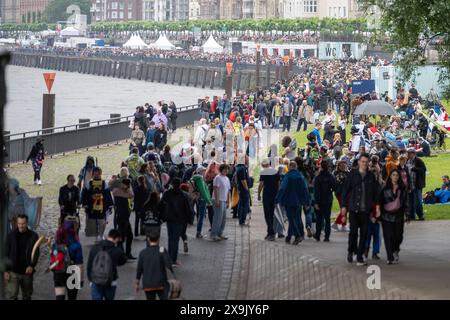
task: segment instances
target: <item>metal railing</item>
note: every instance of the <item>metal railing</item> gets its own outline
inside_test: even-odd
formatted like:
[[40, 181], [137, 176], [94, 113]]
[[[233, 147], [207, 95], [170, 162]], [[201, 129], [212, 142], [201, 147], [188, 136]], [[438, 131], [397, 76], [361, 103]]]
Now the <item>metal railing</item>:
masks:
[[[129, 138], [131, 134], [130, 122], [134, 117], [134, 115], [130, 115], [121, 117], [76, 124], [72, 125], [49, 128], [5, 135], [5, 145], [8, 155], [5, 160], [6, 164], [25, 161], [33, 145], [35, 144], [38, 137], [44, 139], [44, 146], [47, 155], [51, 155], [63, 153], [120, 141]], [[199, 110], [199, 104], [177, 107], [178, 114], [177, 123], [177, 127], [181, 128], [190, 125], [200, 117]]]

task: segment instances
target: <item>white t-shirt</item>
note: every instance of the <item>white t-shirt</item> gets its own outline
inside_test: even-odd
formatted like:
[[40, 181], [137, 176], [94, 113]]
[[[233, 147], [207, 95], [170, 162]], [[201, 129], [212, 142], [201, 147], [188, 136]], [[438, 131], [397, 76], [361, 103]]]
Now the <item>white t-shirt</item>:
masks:
[[228, 195], [230, 191], [231, 187], [229, 179], [227, 176], [218, 175], [214, 178], [213, 182], [213, 186], [218, 188], [218, 191], [219, 201], [227, 201], [228, 199]]

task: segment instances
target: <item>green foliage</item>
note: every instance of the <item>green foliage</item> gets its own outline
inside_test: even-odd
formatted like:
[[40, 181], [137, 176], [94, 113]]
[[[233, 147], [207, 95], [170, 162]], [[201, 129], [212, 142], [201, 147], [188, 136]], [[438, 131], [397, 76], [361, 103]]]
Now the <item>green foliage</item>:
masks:
[[[43, 31], [49, 29], [55, 30], [56, 26], [55, 24], [39, 23], [29, 24], [25, 23], [21, 24], [8, 23], [6, 24], [1, 24], [0, 27], [0, 31], [14, 32], [25, 31], [29, 31], [36, 32]], [[26, 20], [25, 15], [23, 15], [22, 20]]]
[[[388, 32], [391, 42], [386, 48], [399, 54], [396, 64], [401, 67], [403, 81], [414, 79], [418, 66], [426, 64], [427, 62], [425, 49], [430, 48], [437, 50], [439, 56], [440, 74], [440, 82], [445, 84], [446, 90], [446, 95], [450, 97], [450, 43], [449, 39], [450, 21], [450, 2], [447, 0], [416, 0], [412, 1], [400, 0], [395, 1], [387, 0], [358, 0], [359, 4], [365, 9], [375, 5], [381, 10], [381, 28], [374, 33], [374, 38], [383, 38]], [[434, 42], [439, 39], [439, 43]]]

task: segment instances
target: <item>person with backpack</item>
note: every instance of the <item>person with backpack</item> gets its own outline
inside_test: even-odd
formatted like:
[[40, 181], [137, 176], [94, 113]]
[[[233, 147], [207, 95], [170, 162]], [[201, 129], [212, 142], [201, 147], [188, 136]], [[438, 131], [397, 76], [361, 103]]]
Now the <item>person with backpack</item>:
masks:
[[172, 101], [171, 101], [169, 106], [168, 111], [166, 115], [168, 117], [170, 126], [170, 129], [172, 133], [177, 129], [176, 125], [176, 121], [178, 116], [177, 109], [175, 103]]
[[106, 241], [105, 239], [97, 243], [90, 251], [87, 266], [87, 278], [90, 283], [92, 300], [114, 300], [116, 289], [117, 288], [118, 272], [117, 267], [124, 265], [127, 261], [127, 257], [123, 251], [118, 245], [121, 240], [121, 235], [119, 231], [115, 229], [109, 231]]
[[[79, 288], [84, 287], [83, 286], [83, 258], [82, 247], [79, 241], [74, 223], [69, 221], [63, 223], [58, 229], [56, 233], [55, 242], [52, 247], [51, 256], [51, 264], [50, 268], [53, 273], [54, 278], [55, 294], [56, 300], [65, 300], [67, 293], [68, 300], [76, 300]], [[75, 270], [79, 275], [78, 281], [79, 287], [77, 289], [77, 283], [68, 283], [73, 273], [69, 267], [72, 268], [72, 266], [76, 266]]]
[[42, 184], [41, 177], [41, 170], [43, 165], [45, 153], [44, 148], [43, 141], [45, 140], [42, 138], [38, 138], [36, 143], [33, 146], [26, 160], [26, 163], [31, 160], [32, 162], [32, 166], [34, 173], [34, 184], [40, 185]]
[[207, 169], [201, 165], [199, 165], [196, 170], [196, 174], [190, 179], [194, 187], [194, 191], [197, 195], [197, 200], [196, 204], [197, 212], [197, 228], [196, 239], [203, 238], [202, 231], [203, 223], [206, 213], [206, 208], [212, 205], [211, 196], [207, 185], [204, 176]]
[[85, 228], [86, 237], [96, 237], [97, 240], [103, 237], [107, 217], [107, 213], [113, 205], [111, 194], [104, 180], [102, 180], [102, 169], [96, 166], [93, 170], [93, 177], [89, 184], [89, 189], [85, 190], [82, 195], [82, 203], [86, 212], [86, 230]]
[[238, 211], [239, 221], [239, 226], [244, 226], [246, 221], [247, 215], [250, 211], [250, 192], [251, 184], [250, 177], [248, 171], [248, 158], [244, 154], [240, 153], [237, 157], [236, 165], [235, 170], [236, 168], [235, 174], [233, 179], [235, 182], [239, 195]]
[[150, 121], [149, 126], [146, 133], [146, 138], [145, 138], [147, 146], [151, 143], [154, 145], [155, 139], [156, 130], [157, 130], [155, 126], [155, 122], [154, 121]]
[[156, 296], [158, 296], [159, 300], [168, 300], [168, 282], [167, 271], [173, 273], [173, 269], [171, 264], [171, 260], [169, 255], [165, 248], [160, 246], [160, 233], [154, 230], [147, 233], [147, 247], [140, 252], [138, 262], [135, 287], [136, 289], [136, 293], [138, 293], [142, 284], [142, 289], [145, 293], [147, 300], [156, 300]]
[[225, 125], [226, 121], [229, 117], [229, 115], [231, 111], [231, 103], [226, 93], [223, 96], [223, 99], [221, 99], [219, 105], [220, 117], [220, 121], [222, 125]]

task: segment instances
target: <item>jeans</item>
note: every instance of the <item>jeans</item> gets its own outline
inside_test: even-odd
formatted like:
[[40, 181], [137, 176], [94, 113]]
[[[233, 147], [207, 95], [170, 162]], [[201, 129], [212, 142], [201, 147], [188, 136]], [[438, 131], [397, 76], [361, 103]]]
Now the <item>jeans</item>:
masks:
[[[351, 254], [356, 253], [358, 261], [363, 261], [363, 256], [366, 246], [366, 242], [368, 230], [369, 218], [369, 213], [365, 212], [350, 212], [349, 215], [350, 227], [348, 249], [348, 253]], [[359, 232], [359, 243], [358, 240], [358, 230]]]
[[203, 118], [207, 120], [208, 122], [209, 120], [209, 112], [205, 111], [201, 111], [200, 114], [201, 114], [201, 118]]
[[188, 224], [187, 226], [187, 224], [183, 224], [183, 229], [181, 234], [181, 238], [185, 243], [187, 240], [187, 235], [186, 233]]
[[226, 219], [227, 203], [226, 201], [219, 201], [219, 207], [214, 206], [214, 213], [213, 222], [211, 230], [211, 237], [222, 236], [225, 226]]
[[201, 234], [204, 220], [206, 213], [206, 201], [202, 199], [199, 199], [197, 202], [197, 212], [198, 216], [197, 227], [197, 234]]
[[280, 221], [275, 217], [274, 216], [273, 223], [274, 232], [278, 234], [278, 235], [282, 235], [284, 232], [284, 225], [285, 211], [284, 207], [280, 206], [281, 205], [276, 205], [275, 208], [276, 211], [277, 209], [277, 214], [282, 220], [280, 224]]
[[313, 215], [314, 209], [312, 205], [309, 209], [310, 210], [304, 210], [305, 220], [306, 228], [311, 228], [312, 226], [313, 219]]
[[91, 288], [91, 294], [92, 300], [114, 300], [116, 290], [116, 286], [106, 285], [107, 286], [97, 285], [94, 283], [92, 283]]
[[134, 236], [137, 237], [141, 235], [144, 235], [144, 229], [142, 225], [143, 221], [143, 218], [141, 213], [139, 212], [135, 212], [135, 221]]
[[260, 118], [262, 127], [263, 129], [265, 126], [265, 115], [264, 114], [260, 114]]
[[18, 300], [19, 290], [20, 289], [22, 293], [22, 300], [31, 300], [33, 292], [33, 275], [26, 275], [18, 274], [10, 271], [10, 279], [6, 282], [5, 287], [5, 296], [7, 300]]
[[419, 218], [424, 218], [422, 199], [422, 189], [416, 189], [411, 191], [410, 196], [410, 211], [409, 216], [410, 220], [414, 220], [416, 218], [416, 214]]
[[370, 220], [368, 227], [368, 232], [366, 244], [366, 247], [367, 251], [370, 247], [370, 244], [373, 236], [373, 241], [372, 254], [378, 254], [380, 251], [380, 243], [381, 245], [380, 238], [380, 224], [378, 223], [372, 223]]
[[168, 242], [168, 251], [169, 255], [171, 258], [173, 263], [177, 262], [178, 251], [179, 241], [182, 234], [184, 225], [182, 224], [167, 222]]
[[296, 239], [298, 237], [304, 236], [303, 224], [301, 218], [301, 207], [297, 206], [287, 206], [285, 207], [289, 224], [287, 238], [290, 239], [293, 235]]
[[394, 261], [393, 252], [400, 252], [400, 246], [403, 240], [404, 226], [404, 222], [403, 217], [393, 222], [383, 221], [382, 220], [383, 235], [387, 256], [389, 261]]
[[[331, 216], [331, 204], [328, 206], [322, 206], [319, 208], [321, 209], [316, 211], [317, 215], [316, 232], [315, 237], [320, 240], [321, 233], [323, 227], [325, 230], [325, 239], [329, 239], [330, 238], [331, 228], [331, 222], [330, 224]], [[323, 226], [324, 222], [326, 224]]]
[[301, 126], [303, 123], [303, 131], [306, 131], [307, 129], [307, 122], [305, 118], [300, 118], [298, 122], [297, 128], [296, 131], [300, 131]]
[[228, 115], [226, 113], [222, 113], [221, 111], [220, 116], [220, 121], [223, 126], [225, 126], [226, 122], [228, 118]]
[[279, 116], [275, 116], [274, 119], [274, 127], [275, 129], [279, 129], [280, 122], [280, 118]]
[[157, 291], [146, 291], [145, 293], [147, 301], [148, 300], [156, 300], [156, 297], [158, 294], [159, 300], [167, 300], [167, 296], [165, 290], [159, 290]]
[[250, 209], [250, 198], [249, 191], [239, 191], [238, 215], [239, 217], [239, 224], [245, 224], [246, 218], [247, 215]]
[[287, 128], [287, 131], [290, 131], [291, 121], [291, 116], [283, 116], [283, 133]]
[[263, 197], [263, 203], [264, 215], [267, 226], [267, 235], [275, 235], [274, 226], [274, 220], [275, 202], [275, 198], [271, 197]]

